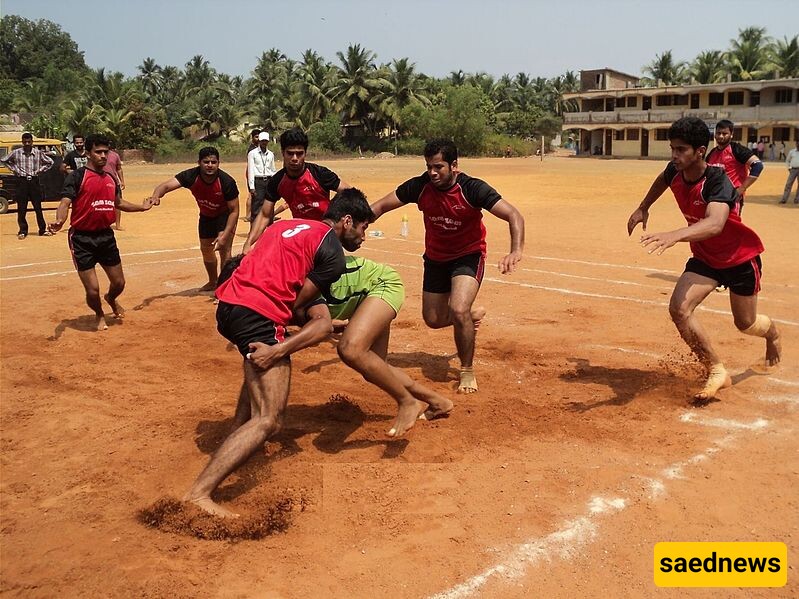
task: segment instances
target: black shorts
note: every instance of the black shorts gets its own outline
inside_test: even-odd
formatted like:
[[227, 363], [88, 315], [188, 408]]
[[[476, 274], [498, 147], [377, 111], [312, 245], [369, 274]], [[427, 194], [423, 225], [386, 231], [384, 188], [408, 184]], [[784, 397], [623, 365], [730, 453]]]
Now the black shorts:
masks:
[[476, 252], [445, 262], [431, 261], [427, 256], [423, 256], [424, 264], [423, 291], [433, 293], [449, 293], [451, 289], [451, 280], [454, 276], [465, 275], [474, 277], [480, 285], [484, 276], [485, 264], [485, 255], [480, 252]]
[[113, 231], [109, 228], [96, 231], [81, 231], [69, 228], [68, 241], [74, 264], [78, 272], [93, 269], [98, 262], [101, 266], [115, 266], [121, 264], [121, 259]]
[[720, 285], [726, 286], [734, 294], [742, 296], [752, 296], [760, 291], [760, 283], [762, 272], [762, 263], [759, 255], [746, 262], [730, 268], [720, 269], [715, 269], [695, 257], [691, 257], [686, 264], [685, 272], [691, 272], [715, 280]]
[[226, 212], [218, 216], [214, 217], [205, 216], [200, 214], [198, 225], [199, 239], [215, 239], [219, 233], [223, 231], [227, 225], [229, 212]]
[[260, 342], [271, 346], [283, 341], [288, 336], [285, 327], [276, 324], [271, 320], [260, 314], [246, 307], [220, 301], [216, 310], [217, 330], [221, 335], [237, 346], [240, 353], [244, 356], [251, 351], [249, 344], [255, 342]]

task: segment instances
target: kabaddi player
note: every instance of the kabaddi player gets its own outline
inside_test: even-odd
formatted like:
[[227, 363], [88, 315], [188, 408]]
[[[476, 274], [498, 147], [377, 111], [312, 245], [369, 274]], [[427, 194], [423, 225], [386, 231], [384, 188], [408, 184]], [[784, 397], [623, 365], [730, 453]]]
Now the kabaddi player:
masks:
[[[699, 405], [711, 400], [719, 390], [731, 386], [731, 378], [711, 343], [710, 338], [694, 314], [695, 310], [718, 285], [726, 285], [730, 292], [730, 305], [736, 327], [745, 334], [764, 338], [766, 344], [765, 365], [769, 367], [778, 364], [781, 356], [780, 336], [776, 325], [766, 316], [757, 312], [757, 295], [760, 290], [763, 245], [756, 233], [740, 221], [740, 196], [721, 167], [708, 165], [704, 158], [711, 136], [706, 124], [697, 117], [685, 117], [673, 123], [668, 132], [672, 158], [663, 172], [656, 178], [642, 202], [629, 218], [627, 225], [629, 235], [640, 222], [643, 226], [642, 246], [659, 255], [680, 241], [690, 243], [692, 254], [672, 294], [669, 307], [670, 314], [682, 338], [707, 369], [707, 380], [695, 399]], [[688, 226], [672, 231], [660, 233], [646, 233], [649, 209], [667, 188], [671, 189]]]
[[424, 154], [427, 172], [407, 181], [372, 206], [376, 218], [387, 212], [413, 202], [423, 214], [425, 227], [425, 242], [422, 313], [425, 322], [431, 329], [453, 326], [455, 342], [461, 365], [458, 393], [473, 393], [479, 390], [473, 368], [476, 328], [485, 314], [484, 308], [472, 308], [484, 274], [486, 254], [486, 230], [482, 220], [482, 209], [509, 223], [511, 243], [510, 252], [499, 261], [498, 268], [504, 274], [512, 272], [522, 257], [524, 241], [524, 220], [520, 212], [484, 181], [469, 176], [459, 170], [457, 148], [451, 140], [433, 140], [425, 145]]
[[738, 207], [738, 214], [742, 210], [745, 192], [758, 178], [764, 167], [763, 163], [754, 152], [741, 144], [732, 140], [734, 125], [731, 121], [724, 119], [716, 123], [715, 134], [716, 147], [710, 150], [705, 161], [711, 165], [721, 165], [741, 198]]
[[116, 209], [127, 212], [147, 211], [153, 206], [149, 198], [140, 205], [133, 204], [122, 199], [119, 184], [110, 174], [104, 171], [110, 149], [110, 140], [101, 135], [91, 135], [84, 139], [88, 165], [70, 171], [65, 179], [61, 201], [56, 212], [56, 220], [48, 226], [51, 233], [59, 231], [65, 223], [71, 206], [70, 225], [68, 239], [73, 261], [86, 293], [86, 302], [96, 315], [96, 330], [104, 330], [108, 328], [104, 316], [95, 266], [99, 263], [109, 278], [109, 288], [104, 298], [111, 308], [114, 316], [119, 319], [124, 318], [124, 310], [117, 300], [126, 286], [119, 252], [112, 227], [116, 220]]
[[318, 304], [307, 309], [308, 321], [297, 334], [287, 337], [286, 330], [294, 309], [300, 309], [328, 290], [330, 285], [344, 273], [345, 261], [342, 246], [349, 251], [356, 251], [361, 244], [373, 215], [362, 192], [352, 189], [339, 193], [321, 220], [294, 219], [277, 222], [265, 232], [263, 242], [257, 244], [247, 255], [229, 262], [216, 293], [218, 299], [217, 320], [219, 332], [236, 346], [243, 357], [244, 381], [250, 404], [246, 419], [222, 444], [183, 499], [212, 514], [224, 517], [237, 515], [212, 501], [211, 495], [217, 486], [281, 427], [289, 391], [291, 368], [289, 355], [327, 338], [332, 329], [329, 311], [325, 305]]
[[340, 179], [337, 174], [323, 166], [305, 161], [308, 144], [308, 136], [300, 129], [295, 127], [284, 132], [279, 138], [283, 162], [283, 166], [267, 183], [263, 205], [256, 216], [242, 251], [246, 254], [268, 226], [273, 222], [275, 213], [275, 204], [281, 197], [285, 200], [294, 218], [320, 220], [326, 212], [330, 202], [330, 192], [339, 192], [352, 187]]
[[346, 271], [331, 287], [329, 294], [319, 300], [327, 304], [335, 328], [344, 330], [337, 347], [338, 354], [342, 361], [387, 393], [398, 403], [398, 414], [387, 435], [391, 437], [401, 436], [410, 429], [421, 414], [427, 420], [447, 415], [453, 409], [453, 402], [443, 397], [410, 378], [404, 371], [388, 364], [386, 360], [392, 322], [396, 317], [404, 301], [405, 294], [403, 280], [393, 268], [361, 257], [347, 256]]
[[[196, 200], [200, 213], [198, 227], [200, 248], [208, 278], [208, 282], [199, 291], [212, 291], [216, 288], [218, 276], [218, 266], [223, 266], [231, 257], [231, 250], [239, 213], [239, 192], [235, 180], [228, 174], [219, 168], [219, 153], [216, 148], [209, 146], [199, 150], [198, 166], [181, 172], [174, 177], [158, 185], [154, 190], [151, 198], [153, 205], [159, 205], [162, 197], [168, 193], [183, 187], [188, 188]], [[220, 265], [217, 264], [215, 252], [220, 254]]]

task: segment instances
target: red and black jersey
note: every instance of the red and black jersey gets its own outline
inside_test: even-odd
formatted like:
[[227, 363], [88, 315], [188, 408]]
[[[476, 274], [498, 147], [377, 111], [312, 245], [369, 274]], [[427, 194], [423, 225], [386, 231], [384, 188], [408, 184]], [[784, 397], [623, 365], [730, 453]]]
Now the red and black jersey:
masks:
[[746, 164], [754, 154], [753, 152], [741, 144], [736, 142], [731, 142], [723, 149], [716, 147], [709, 152], [706, 158], [707, 163], [713, 165], [722, 165], [727, 175], [736, 189], [744, 183], [749, 173], [749, 168]]
[[454, 185], [445, 191], [439, 190], [431, 182], [428, 173], [426, 173], [402, 183], [396, 190], [397, 198], [404, 203], [416, 203], [423, 214], [425, 227], [425, 255], [431, 260], [445, 262], [476, 252], [486, 253], [486, 230], [482, 220], [482, 209], [490, 210], [496, 203], [502, 199], [498, 192], [485, 182], [462, 173], [457, 175]]
[[309, 220], [291, 219], [277, 222], [266, 229], [256, 245], [243, 259], [230, 278], [217, 288], [216, 295], [219, 300], [231, 304], [242, 305], [268, 318], [279, 325], [286, 326], [291, 318], [294, 302], [307, 277], [324, 293], [328, 294], [330, 285], [344, 273], [346, 265], [342, 246], [334, 231], [324, 222]]
[[117, 198], [121, 197], [121, 189], [112, 176], [105, 172], [97, 172], [86, 167], [82, 167], [67, 174], [61, 194], [62, 198], [69, 198], [72, 202], [72, 208], [70, 220], [70, 227], [79, 231], [99, 231], [109, 228], [115, 221], [116, 216], [115, 209]]
[[314, 220], [321, 220], [326, 212], [330, 202], [330, 192], [335, 192], [340, 184], [340, 178], [333, 172], [325, 167], [312, 163], [306, 163], [303, 173], [296, 179], [289, 177], [284, 167], [280, 169], [269, 181], [266, 188], [266, 200], [275, 203], [281, 198], [287, 202], [293, 217]]
[[742, 223], [740, 216], [740, 197], [722, 167], [708, 165], [699, 180], [692, 182], [686, 181], [673, 164], [669, 163], [663, 174], [674, 195], [679, 207], [689, 226], [705, 218], [707, 207], [710, 202], [722, 202], [729, 205], [730, 213], [721, 233], [714, 237], [689, 244], [696, 258], [716, 269], [730, 268], [746, 262], [763, 252], [764, 248], [760, 239], [754, 231]]
[[205, 182], [200, 175], [200, 166], [177, 173], [175, 177], [181, 186], [189, 189], [197, 202], [201, 215], [212, 217], [220, 216], [228, 211], [227, 202], [235, 199], [240, 195], [235, 180], [225, 172], [220, 169], [217, 176], [210, 184]]

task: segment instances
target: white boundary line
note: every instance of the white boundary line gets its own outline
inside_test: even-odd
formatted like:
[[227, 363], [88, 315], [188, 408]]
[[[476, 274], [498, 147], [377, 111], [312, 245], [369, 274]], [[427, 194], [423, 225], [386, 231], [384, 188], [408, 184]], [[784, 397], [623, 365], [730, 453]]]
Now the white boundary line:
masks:
[[[63, 276], [76, 273], [77, 272], [73, 269], [66, 271], [60, 271], [30, 275], [11, 277], [6, 277], [0, 278], [0, 281], [8, 281], [55, 276]], [[155, 261], [139, 262], [128, 264], [125, 268], [129, 270], [137, 266], [142, 265], [173, 263], [181, 262], [196, 261], [197, 257], [193, 257], [189, 258], [184, 258], [165, 260]]]
[[[200, 246], [196, 246], [189, 248], [180, 248], [142, 251], [138, 252], [123, 253], [119, 254], [123, 257], [139, 255], [146, 255], [164, 253], [178, 252], [194, 250], [198, 250]], [[53, 261], [47, 261], [12, 265], [0, 266], [0, 270], [14, 269], [53, 264], [66, 263], [71, 263], [71, 260], [57, 260]]]
[[730, 430], [758, 430], [768, 426], [768, 421], [762, 418], [758, 418], [750, 423], [741, 422], [729, 419], [717, 418], [713, 418], [700, 415], [695, 412], [686, 412], [680, 416], [680, 422], [693, 423], [704, 426], [722, 428]]

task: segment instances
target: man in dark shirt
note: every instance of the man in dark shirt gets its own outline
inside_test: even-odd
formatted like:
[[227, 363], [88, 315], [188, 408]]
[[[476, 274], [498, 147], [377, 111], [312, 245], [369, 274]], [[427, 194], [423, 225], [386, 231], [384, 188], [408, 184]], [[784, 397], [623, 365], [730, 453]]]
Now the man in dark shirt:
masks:
[[61, 169], [62, 173], [66, 174], [71, 171], [75, 171], [79, 168], [87, 166], [88, 160], [88, 155], [85, 146], [85, 140], [83, 134], [75, 134], [73, 137], [74, 150], [67, 153], [61, 165]]
[[264, 202], [252, 225], [251, 229], [242, 251], [247, 253], [263, 232], [274, 220], [276, 202], [281, 198], [285, 200], [294, 218], [320, 220], [327, 210], [330, 203], [330, 193], [342, 191], [351, 187], [326, 167], [305, 161], [308, 144], [308, 137], [300, 128], [292, 128], [280, 135], [280, 139], [283, 167], [272, 176], [267, 184]]
[[387, 212], [414, 202], [423, 215], [425, 227], [425, 248], [422, 310], [425, 323], [432, 328], [453, 327], [456, 346], [461, 365], [458, 392], [473, 393], [478, 389], [473, 367], [476, 328], [485, 314], [485, 309], [473, 307], [484, 273], [486, 253], [486, 230], [482, 220], [482, 209], [508, 222], [511, 240], [510, 251], [498, 264], [501, 274], [511, 273], [522, 258], [524, 239], [524, 220], [520, 212], [484, 181], [469, 176], [459, 170], [457, 149], [453, 141], [440, 139], [428, 142], [424, 150], [427, 172], [404, 183], [372, 206], [376, 218]]
[[221, 482], [280, 429], [288, 397], [291, 373], [290, 354], [324, 340], [332, 330], [330, 315], [326, 305], [316, 304], [307, 309], [308, 321], [297, 334], [287, 337], [284, 331], [292, 316], [292, 309], [300, 309], [314, 301], [320, 292], [327, 293], [330, 286], [346, 270], [343, 249], [354, 252], [362, 244], [372, 213], [362, 193], [354, 189], [343, 192], [320, 221], [288, 220], [277, 223], [265, 232], [263, 241], [245, 256], [232, 259], [223, 270], [216, 294], [219, 301], [217, 320], [219, 332], [237, 347], [244, 359], [244, 385], [236, 412], [236, 429], [216, 452], [183, 499], [210, 513], [222, 517], [236, 517], [234, 513], [214, 502], [211, 495]]
[[[218, 267], [223, 266], [231, 257], [231, 250], [239, 213], [239, 193], [235, 180], [228, 174], [219, 168], [219, 154], [217, 149], [211, 146], [200, 149], [197, 167], [180, 172], [174, 177], [158, 185], [154, 190], [151, 198], [154, 205], [159, 205], [161, 198], [166, 194], [182, 187], [189, 188], [197, 203], [200, 213], [198, 227], [200, 246], [204, 264], [208, 277], [208, 282], [199, 289], [203, 291], [213, 291], [216, 287], [218, 275]], [[220, 265], [217, 264], [215, 252], [220, 254]]]
[[117, 299], [124, 289], [125, 281], [119, 252], [111, 226], [116, 220], [116, 209], [128, 212], [148, 211], [152, 205], [149, 199], [138, 205], [122, 200], [119, 184], [110, 174], [104, 171], [110, 146], [109, 140], [102, 136], [90, 136], [86, 141], [88, 165], [70, 172], [65, 180], [61, 201], [56, 213], [56, 219], [48, 228], [54, 233], [60, 230], [65, 222], [71, 206], [70, 226], [68, 239], [73, 261], [86, 293], [86, 302], [96, 315], [96, 327], [97, 331], [107, 329], [99, 291], [99, 284], [95, 269], [96, 263], [101, 265], [109, 278], [109, 291], [104, 297], [116, 318], [124, 318], [124, 311]]
[[[673, 321], [683, 339], [707, 370], [707, 378], [703, 389], [693, 397], [699, 406], [711, 401], [719, 390], [732, 384], [731, 378], [711, 343], [710, 338], [694, 314], [695, 310], [717, 286], [722, 284], [729, 288], [731, 309], [736, 327], [745, 334], [764, 338], [766, 343], [765, 367], [771, 367], [779, 363], [781, 356], [780, 336], [777, 327], [767, 315], [757, 313], [757, 295], [760, 290], [762, 242], [754, 231], [740, 220], [740, 196], [721, 166], [708, 165], [704, 159], [711, 135], [704, 121], [696, 117], [685, 117], [673, 123], [668, 133], [673, 159], [655, 180], [639, 206], [631, 215], [627, 224], [629, 235], [640, 222], [644, 230], [640, 243], [651, 253], [655, 252], [659, 255], [679, 242], [688, 242], [693, 255], [688, 261], [670, 299], [669, 310]], [[673, 231], [656, 233], [646, 233], [650, 206], [670, 187], [688, 226]]]

